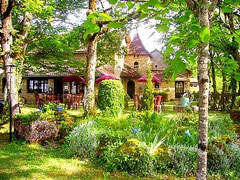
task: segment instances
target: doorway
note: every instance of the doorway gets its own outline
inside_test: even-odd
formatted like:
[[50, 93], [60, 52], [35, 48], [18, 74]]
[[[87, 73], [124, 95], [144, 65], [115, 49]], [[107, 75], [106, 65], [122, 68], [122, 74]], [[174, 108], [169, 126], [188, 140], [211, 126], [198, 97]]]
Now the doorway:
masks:
[[58, 79], [54, 79], [54, 94], [57, 94], [62, 95], [63, 93], [63, 84], [62, 80], [57, 78]]
[[175, 98], [181, 98], [181, 97], [184, 93], [184, 81], [176, 81], [175, 84]]
[[127, 87], [127, 93], [130, 97], [132, 100], [135, 94], [135, 85], [134, 81], [130, 80], [129, 82], [128, 80]]

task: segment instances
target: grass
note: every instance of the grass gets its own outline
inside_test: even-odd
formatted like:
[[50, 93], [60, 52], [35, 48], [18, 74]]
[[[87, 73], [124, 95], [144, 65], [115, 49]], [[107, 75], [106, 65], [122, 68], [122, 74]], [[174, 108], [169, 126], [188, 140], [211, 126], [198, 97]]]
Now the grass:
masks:
[[[8, 142], [9, 137], [8, 134], [8, 124], [4, 125], [5, 126], [0, 126], [0, 180], [11, 179], [15, 180], [28, 179], [55, 179], [59, 180], [64, 179], [99, 180], [113, 179], [115, 180], [120, 179], [122, 180], [127, 179], [131, 180], [132, 179], [152, 179], [154, 178], [147, 178], [133, 177], [125, 173], [114, 173], [104, 172], [103, 170], [94, 168], [88, 161], [82, 161], [78, 159], [74, 158], [68, 158], [63, 155], [62, 149], [53, 145], [48, 145], [44, 147], [37, 144], [28, 144], [24, 142], [18, 141], [11, 143]], [[166, 112], [163, 112], [164, 117], [169, 118], [173, 117], [178, 114], [172, 110], [173, 105], [172, 102], [170, 104], [166, 103]], [[83, 113], [83, 109], [79, 110], [67, 110], [71, 116], [76, 117], [80, 117]], [[28, 105], [22, 109], [22, 113], [26, 114], [37, 110], [34, 106]], [[170, 175], [157, 175], [154, 179], [178, 179]], [[128, 116], [132, 111], [131, 109], [133, 104], [130, 102], [130, 110], [124, 110], [124, 116]], [[192, 176], [186, 179], [194, 179]]]

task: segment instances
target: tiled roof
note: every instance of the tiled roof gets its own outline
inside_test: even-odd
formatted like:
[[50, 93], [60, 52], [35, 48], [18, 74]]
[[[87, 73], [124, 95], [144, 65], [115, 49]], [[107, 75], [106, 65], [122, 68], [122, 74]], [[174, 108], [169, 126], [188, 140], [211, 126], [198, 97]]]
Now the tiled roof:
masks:
[[132, 42], [130, 44], [129, 50], [129, 54], [144, 55], [150, 55], [149, 53], [145, 48], [138, 34], [134, 37], [134, 38]]
[[97, 71], [104, 75], [114, 75], [114, 67], [110, 65], [105, 65], [96, 69]]
[[[131, 67], [131, 66], [126, 63], [124, 63], [124, 65], [120, 75], [120, 77], [140, 77], [140, 76], [136, 71], [136, 70]], [[106, 66], [103, 66], [99, 68], [97, 68], [97, 71], [103, 74], [114, 75], [115, 75], [114, 70], [114, 66], [108, 65], [104, 65]]]
[[124, 66], [121, 73], [120, 77], [140, 77], [140, 76], [135, 69], [134, 69], [129, 65], [126, 63], [124, 63]]
[[159, 50], [156, 49], [150, 53], [153, 63], [152, 64], [152, 70], [164, 70], [169, 66], [165, 63], [164, 63], [162, 55]]

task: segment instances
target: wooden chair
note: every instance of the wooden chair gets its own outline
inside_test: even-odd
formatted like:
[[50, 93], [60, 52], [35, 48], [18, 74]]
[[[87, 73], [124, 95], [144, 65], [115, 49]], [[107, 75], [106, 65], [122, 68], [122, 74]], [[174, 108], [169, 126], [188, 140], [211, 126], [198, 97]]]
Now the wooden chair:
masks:
[[37, 94], [36, 97], [35, 103], [37, 107], [42, 107], [45, 103], [45, 96], [42, 94]]
[[79, 107], [81, 103], [81, 96], [76, 94], [77, 95], [73, 95], [73, 100], [72, 105], [73, 109], [76, 109], [74, 108], [79, 109]]
[[139, 95], [134, 95], [133, 100], [134, 98], [134, 106], [135, 110], [137, 110], [141, 109], [141, 100]]
[[162, 96], [161, 95], [157, 95], [156, 97], [155, 95], [154, 104], [154, 110], [158, 112], [156, 113], [161, 113], [162, 108], [161, 110]]
[[60, 95], [59, 94], [55, 96], [55, 101], [53, 101], [57, 104], [61, 103], [60, 102]]
[[70, 109], [72, 104], [72, 95], [70, 94], [66, 94], [64, 98], [64, 102], [66, 108], [67, 105], [69, 110]]

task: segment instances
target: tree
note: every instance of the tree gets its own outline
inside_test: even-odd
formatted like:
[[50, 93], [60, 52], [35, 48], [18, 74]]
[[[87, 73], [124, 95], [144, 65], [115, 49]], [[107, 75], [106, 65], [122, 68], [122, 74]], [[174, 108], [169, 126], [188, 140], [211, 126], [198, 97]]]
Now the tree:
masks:
[[8, 98], [10, 99], [11, 103], [11, 108], [13, 116], [19, 111], [18, 106], [18, 94], [16, 80], [16, 73], [15, 75], [16, 69], [10, 66], [14, 65], [13, 64], [13, 55], [12, 46], [13, 42], [12, 29], [13, 29], [12, 22], [12, 10], [14, 6], [14, 0], [7, 1], [5, 0], [1, 0], [0, 8], [1, 10], [1, 22], [2, 26], [1, 31], [1, 43], [2, 53], [1, 57], [3, 61], [4, 65], [6, 80], [7, 87], [9, 94]]
[[[89, 8], [87, 14], [87, 19], [84, 24], [86, 31], [84, 35], [85, 39], [87, 39], [87, 56], [86, 79], [86, 86], [85, 99], [84, 114], [91, 114], [91, 112], [94, 106], [95, 101], [94, 92], [95, 75], [97, 60], [97, 48], [98, 40], [100, 35], [105, 34], [110, 31], [110, 28], [119, 28], [123, 27], [125, 23], [135, 18], [135, 12], [130, 15], [126, 15], [123, 17], [119, 17], [119, 15], [118, 11], [114, 11], [114, 8], [104, 9], [103, 9], [101, 13], [96, 11], [97, 4], [97, 0], [89, 0]], [[118, 15], [116, 19], [114, 19], [105, 12], [110, 10], [112, 10], [112, 16], [116, 16], [116, 14]], [[112, 4], [116, 4], [118, 2], [116, 1], [109, 1], [111, 5]]]
[[146, 84], [144, 90], [143, 96], [141, 100], [142, 105], [142, 109], [145, 110], [152, 111], [154, 107], [154, 94], [153, 96], [154, 89], [152, 81], [153, 76], [151, 71], [151, 67], [148, 67], [147, 75], [147, 79]]

